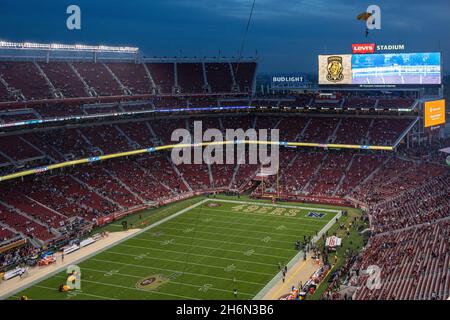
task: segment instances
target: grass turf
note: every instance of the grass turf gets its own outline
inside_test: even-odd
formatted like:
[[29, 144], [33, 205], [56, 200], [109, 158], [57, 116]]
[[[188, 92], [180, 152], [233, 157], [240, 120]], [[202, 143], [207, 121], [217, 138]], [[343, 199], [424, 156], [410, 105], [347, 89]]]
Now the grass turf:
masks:
[[[313, 236], [327, 224], [334, 217], [338, 210], [332, 207], [286, 203], [273, 206], [262, 201], [250, 203], [246, 198], [224, 202], [222, 197], [200, 204], [201, 198], [191, 199], [153, 210], [131, 217], [134, 226], [144, 226], [168, 216], [193, 204], [197, 206], [157, 226], [151, 228], [78, 264], [81, 269], [81, 290], [62, 294], [57, 290], [60, 284], [65, 283], [67, 275], [63, 272], [46, 279], [11, 297], [15, 299], [19, 296], [25, 295], [32, 299], [230, 299], [234, 299], [233, 292], [234, 287], [238, 290], [238, 299], [252, 299], [279, 271], [278, 264], [287, 264], [297, 252], [294, 247], [295, 240], [303, 240], [303, 236]], [[326, 213], [322, 218], [308, 217], [309, 212]], [[144, 286], [140, 282], [151, 278], [155, 281]], [[108, 227], [109, 230], [118, 229], [119, 222]]]

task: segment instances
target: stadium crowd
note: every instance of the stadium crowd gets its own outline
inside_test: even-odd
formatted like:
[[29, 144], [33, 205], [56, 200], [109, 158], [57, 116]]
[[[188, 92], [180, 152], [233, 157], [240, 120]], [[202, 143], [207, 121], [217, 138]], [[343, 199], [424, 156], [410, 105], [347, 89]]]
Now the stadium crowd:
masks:
[[[450, 242], [450, 171], [443, 164], [443, 155], [437, 150], [448, 145], [449, 139], [430, 139], [429, 144], [400, 146], [397, 152], [391, 153], [366, 150], [347, 151], [318, 148], [299, 150], [280, 148], [280, 175], [266, 178], [262, 185], [259, 175], [261, 167], [253, 164], [195, 165], [175, 165], [165, 152], [109, 160], [46, 172], [15, 180], [0, 182], [0, 245], [17, 238], [27, 239], [32, 243], [0, 254], [0, 266], [10, 266], [33, 254], [36, 246], [48, 246], [60, 240], [75, 237], [106, 216], [131, 212], [186, 196], [217, 191], [243, 191], [253, 188], [253, 195], [258, 196], [263, 192], [276, 193], [291, 197], [310, 197], [330, 201], [338, 199], [364, 207], [367, 211], [372, 233], [369, 243], [360, 255], [351, 255], [330, 284], [323, 298], [340, 299], [339, 288], [345, 275], [349, 275], [347, 284], [358, 287], [354, 299], [442, 299], [450, 295]], [[5, 125], [17, 121], [76, 115], [99, 115], [130, 111], [218, 106], [259, 106], [270, 111], [256, 115], [243, 113], [181, 116], [136, 118], [131, 121], [116, 119], [94, 123], [77, 123], [64, 127], [14, 131], [8, 130], [0, 136], [0, 175], [71, 160], [170, 144], [172, 130], [179, 128], [193, 129], [195, 120], [202, 120], [204, 128], [231, 129], [280, 129], [280, 141], [328, 144], [396, 146], [418, 119], [414, 116], [395, 117], [369, 114], [348, 116], [339, 114], [270, 114], [271, 108], [343, 108], [347, 110], [362, 108], [382, 110], [414, 108], [417, 100], [407, 97], [399, 98], [340, 95], [328, 100], [312, 95], [291, 96], [249, 96], [255, 75], [256, 63], [215, 62], [197, 63], [156, 63], [26, 62], [0, 61], [0, 124]], [[371, 265], [379, 265], [382, 273], [380, 289], [370, 290], [366, 285], [368, 275], [363, 271]], [[125, 103], [121, 100], [148, 94], [143, 103]], [[99, 98], [121, 96], [107, 104], [96, 104]], [[75, 98], [76, 103], [67, 102], [67, 98]], [[201, 97], [192, 94], [206, 94]]]

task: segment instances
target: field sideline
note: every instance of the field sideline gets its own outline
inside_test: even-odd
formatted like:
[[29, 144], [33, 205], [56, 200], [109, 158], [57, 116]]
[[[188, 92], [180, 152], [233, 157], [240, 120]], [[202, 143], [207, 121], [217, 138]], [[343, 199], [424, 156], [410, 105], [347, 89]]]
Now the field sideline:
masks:
[[18, 296], [25, 295], [32, 299], [53, 299], [57, 300], [72, 299], [233, 299], [233, 288], [238, 289], [238, 299], [253, 299], [279, 272], [279, 264], [287, 264], [297, 253], [294, 246], [296, 240], [303, 240], [303, 236], [314, 236], [339, 213], [341, 209], [324, 206], [291, 203], [274, 205], [258, 201], [227, 200], [219, 198], [210, 198], [203, 200], [199, 197], [194, 203], [192, 199], [172, 205], [177, 211], [172, 213], [169, 206], [157, 209], [145, 216], [141, 215], [140, 219], [147, 220], [158, 214], [164, 219], [145, 228], [135, 236], [89, 258], [78, 264], [81, 269], [81, 290], [67, 293], [58, 292], [59, 285], [65, 282], [67, 275], [62, 271], [9, 298], [16, 300]]

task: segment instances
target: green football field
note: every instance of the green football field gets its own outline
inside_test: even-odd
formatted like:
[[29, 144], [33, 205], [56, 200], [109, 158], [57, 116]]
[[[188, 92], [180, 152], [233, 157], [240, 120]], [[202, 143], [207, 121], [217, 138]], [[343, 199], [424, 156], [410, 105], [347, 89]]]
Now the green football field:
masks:
[[[238, 290], [238, 299], [252, 299], [279, 273], [279, 264], [285, 265], [296, 255], [295, 240], [303, 241], [304, 235], [313, 236], [327, 225], [341, 211], [335, 208], [290, 203], [274, 204], [248, 201], [198, 198], [194, 203], [191, 199], [171, 207], [172, 212], [160, 208], [158, 212], [150, 210], [145, 216], [152, 217], [166, 211], [164, 218], [150, 225], [134, 236], [79, 263], [81, 270], [81, 290], [61, 294], [58, 290], [59, 285], [66, 282], [67, 276], [64, 270], [10, 297], [12, 299], [25, 295], [32, 299], [226, 299], [234, 299], [233, 292], [234, 287]], [[117, 223], [111, 227], [120, 229]]]

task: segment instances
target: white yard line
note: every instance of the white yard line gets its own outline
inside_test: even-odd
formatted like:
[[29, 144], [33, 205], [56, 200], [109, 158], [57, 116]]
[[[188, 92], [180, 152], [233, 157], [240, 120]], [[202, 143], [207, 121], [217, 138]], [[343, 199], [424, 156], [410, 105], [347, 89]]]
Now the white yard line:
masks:
[[[285, 259], [286, 257], [272, 255], [259, 253], [253, 253], [253, 255], [257, 256], [261, 256], [278, 259]], [[194, 245], [191, 247], [203, 249], [210, 250], [216, 249], [216, 247], [212, 247], [196, 245]], [[245, 251], [232, 250], [228, 249], [221, 249], [221, 251], [225, 252], [229, 252], [243, 254]], [[187, 246], [192, 246], [189, 244], [181, 243], [177, 243], [174, 245]], [[154, 248], [145, 247], [145, 246], [141, 248], [153, 249]], [[132, 239], [135, 240], [139, 241], [139, 239]]]
[[[202, 285], [198, 285], [170, 280], [170, 283], [173, 284], [177, 285], [193, 287], [197, 288], [201, 288], [204, 286]], [[114, 273], [114, 275], [138, 279], [142, 279], [146, 277], [121, 273], [117, 272], [118, 273]], [[102, 273], [104, 274], [110, 271], [106, 270], [102, 270], [87, 268], [83, 268], [83, 270], [86, 270], [98, 273]], [[230, 290], [223, 289], [214, 287], [210, 287], [207, 291], [211, 290], [230, 293]], [[253, 297], [255, 295], [252, 293], [240, 292], [240, 294]], [[153, 290], [149, 290], [143, 289], [149, 293], [153, 293]], [[60, 278], [65, 279], [65, 277], [61, 277], [57, 276]]]
[[[177, 260], [168, 259], [152, 257], [150, 256], [144, 256], [146, 257], [142, 257], [142, 259], [155, 260], [170, 262], [178, 263], [188, 265], [205, 267], [219, 269], [223, 270], [226, 267], [211, 265], [199, 263], [192, 262], [188, 262]], [[257, 272], [251, 270], [239, 269], [237, 268], [233, 270], [239, 271], [243, 273], [247, 273], [258, 274], [268, 276], [272, 275], [271, 273]], [[107, 252], [110, 253], [118, 255], [134, 257], [139, 257], [140, 255], [127, 254], [110, 251]]]
[[98, 285], [108, 286], [113, 287], [124, 289], [149, 293], [153, 293], [162, 295], [175, 297], [190, 300], [199, 300], [201, 299], [191, 297], [173, 294], [169, 293], [165, 293], [158, 291], [151, 291], [144, 289], [133, 287], [129, 287], [115, 284], [99, 282], [95, 281], [87, 280], [83, 279], [82, 282], [86, 282], [91, 283]]
[[[154, 270], [158, 270], [167, 271], [175, 273], [181, 273], [181, 271], [180, 270], [176, 270], [165, 268], [152, 267], [148, 266], [131, 264], [124, 263], [115, 261], [99, 259], [94, 258], [91, 260], [100, 262], [116, 264], [121, 265], [132, 267], [148, 269]], [[184, 274], [195, 276], [208, 278], [222, 280], [231, 280], [228, 278], [221, 277], [215, 276], [202, 274], [189, 272], [184, 272]], [[263, 285], [266, 283], [260, 283], [248, 281], [241, 280], [240, 282], [255, 285]]]
[[[248, 226], [254, 226], [256, 225], [251, 223], [225, 222], [226, 221], [231, 221], [228, 219], [224, 219], [219, 223], [228, 224], [236, 224]], [[317, 222], [316, 224], [304, 225], [307, 227], [315, 227], [322, 222], [322, 219], [318, 218], [314, 219], [316, 220], [309, 220]], [[276, 219], [281, 218], [289, 218], [298, 220], [294, 223], [298, 226], [301, 219], [296, 218], [286, 217], [275, 216]], [[257, 222], [264, 221], [266, 224], [275, 221], [272, 221], [268, 219], [255, 219], [252, 221]], [[291, 230], [295, 231], [299, 230], [308, 231], [312, 231], [314, 230], [294, 228], [296, 229], [289, 228], [283, 229], [285, 230]], [[249, 215], [253, 215], [253, 216], [257, 215], [264, 216], [261, 214], [238, 213], [238, 214], [243, 215], [247, 218], [246, 216]], [[221, 218], [221, 216], [219, 215], [215, 215], [207, 214], [208, 217]], [[295, 222], [282, 222], [281, 220], [277, 221], [280, 223], [288, 224], [292, 224]], [[195, 220], [187, 217], [183, 217], [179, 219], [188, 220]], [[260, 227], [271, 228], [271, 226], [267, 226], [259, 225]], [[248, 220], [251, 220], [252, 217], [248, 217]], [[170, 223], [174, 223], [173, 221]], [[303, 220], [301, 223], [303, 224]], [[323, 219], [326, 221], [328, 220]]]
[[[250, 212], [236, 211], [231, 213], [230, 210], [212, 209], [203, 207], [202, 210], [205, 211], [211, 211], [224, 212], [230, 214], [230, 215], [235, 214], [242, 214], [245, 218], [250, 219], [255, 218], [250, 216], [259, 216], [269, 218], [277, 218], [275, 219], [284, 218], [296, 220], [304, 220], [314, 222], [318, 221], [318, 219], [317, 218], [313, 218], [297, 216], [292, 216], [279, 215], [264, 213], [257, 213], [256, 211]], [[227, 218], [227, 216], [222, 215], [218, 215], [208, 214], [208, 216], [219, 217]], [[263, 220], [267, 222], [267, 219], [254, 219], [258, 221], [263, 221]], [[316, 212], [321, 210], [315, 210]], [[302, 210], [298, 208], [297, 210]], [[288, 222], [291, 223], [295, 223], [293, 222]]]
[[[236, 261], [239, 262], [255, 264], [268, 266], [272, 266], [272, 268], [274, 264], [271, 264], [260, 262], [245, 260], [236, 259], [232, 258], [219, 257], [215, 256], [192, 253], [190, 254], [192, 255], [202, 257], [217, 259], [222, 260]], [[189, 254], [186, 252], [181, 252], [172, 250], [164, 249], [158, 249], [149, 247], [135, 246], [122, 244], [122, 246], [133, 248], [143, 249], [148, 250], [154, 250], [158, 251], [175, 253], [180, 254]], [[243, 254], [244, 256], [244, 252], [240, 252]], [[215, 248], [209, 248], [212, 249], [217, 249]]]
[[[109, 300], [119, 300], [111, 297], [109, 297], [101, 296], [92, 294], [84, 293], [81, 291], [75, 291], [76, 295], [81, 295], [88, 296], [100, 299]], [[55, 290], [55, 288], [53, 288], [45, 286], [40, 285], [36, 285], [35, 287], [49, 290], [54, 292]]]
[[[251, 247], [252, 247], [275, 250], [280, 250], [292, 252], [292, 249], [281, 248], [257, 245], [252, 244]], [[230, 242], [229, 241], [225, 241], [212, 239], [200, 239], [206, 242], [214, 242], [226, 244], [230, 244]], [[148, 238], [136, 238], [132, 240], [137, 240], [153, 242], [161, 242], [161, 240], [152, 240]], [[187, 237], [178, 235], [170, 235], [171, 237], [176, 238], [184, 238], [191, 239], [191, 237]], [[248, 244], [242, 243], [233, 243], [234, 245], [247, 246], [248, 246]]]
[[207, 200], [214, 202], [239, 203], [237, 204], [248, 204], [264, 206], [277, 207], [287, 208], [298, 209], [312, 210], [328, 212], [334, 213], [338, 213], [342, 211], [340, 210], [331, 209], [323, 208], [316, 208], [300, 206], [287, 205], [277, 204], [271, 204], [260, 202], [240, 201], [235, 200], [217, 199], [208, 198]]
[[[234, 228], [214, 226], [209, 226], [209, 228], [214, 229], [232, 230], [237, 231], [244, 231], [254, 233], [258, 233], [266, 235], [279, 236], [281, 234], [271, 232], [251, 230], [246, 229]], [[225, 236], [235, 237], [234, 236], [244, 239], [256, 240], [260, 240], [261, 238], [241, 236], [233, 235], [234, 234], [230, 234]], [[164, 225], [163, 230], [167, 229], [170, 230], [183, 231], [184, 229], [175, 228], [165, 227]], [[197, 229], [196, 233], [202, 233], [206, 234], [217, 235], [217, 233], [210, 232], [204, 231], [198, 231]], [[277, 242], [284, 243], [288, 243], [292, 244], [292, 241], [282, 240], [276, 240], [272, 239], [272, 241]], [[297, 231], [309, 231], [310, 233], [314, 233], [314, 230], [306, 230], [298, 228]], [[176, 222], [171, 222], [174, 223], [184, 225], [188, 226], [189, 225], [193, 225], [191, 224]], [[294, 237], [296, 235], [281, 235], [282, 236]], [[170, 236], [170, 233], [165, 235]], [[282, 231], [285, 233], [286, 229]]]

